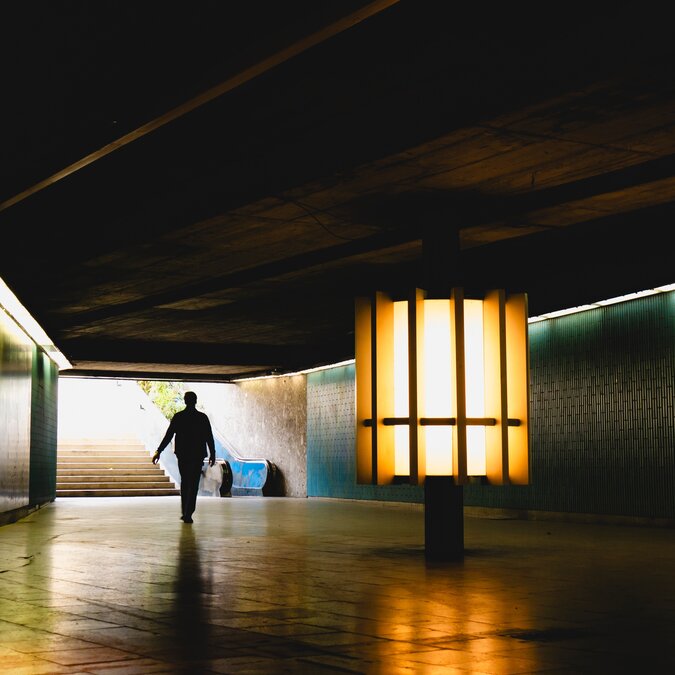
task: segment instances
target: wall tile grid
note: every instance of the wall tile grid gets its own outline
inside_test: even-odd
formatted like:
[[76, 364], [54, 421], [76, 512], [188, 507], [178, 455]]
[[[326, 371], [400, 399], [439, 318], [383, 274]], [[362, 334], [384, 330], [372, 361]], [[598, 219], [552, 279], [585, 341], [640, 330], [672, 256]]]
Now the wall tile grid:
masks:
[[466, 490], [466, 503], [558, 511], [660, 518], [675, 517], [675, 436], [673, 409], [675, 394], [675, 292], [613, 305], [530, 325], [532, 434], [531, 439], [531, 485], [524, 487], [506, 487], [495, 491], [471, 487]]
[[[470, 506], [659, 518], [675, 518], [675, 292], [617, 304], [530, 325], [531, 393], [531, 483], [527, 486], [465, 486], [465, 504]], [[354, 366], [348, 366], [308, 375], [307, 393], [307, 452], [308, 494], [312, 496], [423, 502], [423, 490], [410, 486], [360, 486], [355, 484], [354, 429]]]
[[24, 509], [40, 505], [54, 500], [56, 492], [56, 473], [58, 369], [48, 356], [37, 347], [0, 307], [0, 514], [15, 514]]
[[57, 434], [58, 418], [58, 368], [45, 354], [36, 350], [33, 365], [31, 405], [31, 424], [29, 490], [30, 505], [38, 505], [54, 500], [56, 495]]
[[307, 378], [307, 496], [406, 502], [423, 502], [423, 493], [420, 487], [407, 485], [397, 486], [356, 485], [355, 440], [355, 390], [354, 365], [350, 365], [308, 374]]
[[31, 370], [36, 346], [0, 306], [0, 513], [14, 511], [28, 506], [29, 494], [31, 382]]

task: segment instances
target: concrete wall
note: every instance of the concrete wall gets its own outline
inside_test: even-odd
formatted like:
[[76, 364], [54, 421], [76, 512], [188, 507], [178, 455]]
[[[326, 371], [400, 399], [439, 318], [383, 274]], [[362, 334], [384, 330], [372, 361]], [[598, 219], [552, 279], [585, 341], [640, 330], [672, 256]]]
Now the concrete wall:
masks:
[[228, 442], [230, 447], [243, 458], [264, 458], [275, 464], [282, 475], [284, 495], [291, 497], [307, 497], [306, 448], [306, 430], [307, 420], [306, 379], [304, 375], [298, 375], [229, 384], [198, 383], [185, 386], [198, 394], [198, 407], [202, 406], [209, 416], [213, 425]]

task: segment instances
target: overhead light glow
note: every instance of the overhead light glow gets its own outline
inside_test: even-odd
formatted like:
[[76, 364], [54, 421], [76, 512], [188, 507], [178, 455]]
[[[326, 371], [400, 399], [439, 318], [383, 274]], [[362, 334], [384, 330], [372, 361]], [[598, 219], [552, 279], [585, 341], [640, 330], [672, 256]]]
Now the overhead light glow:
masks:
[[298, 371], [275, 374], [264, 375], [245, 378], [232, 379], [231, 382], [235, 383], [260, 380], [265, 380], [291, 377], [299, 375], [303, 375], [344, 366], [355, 364], [355, 359], [350, 359], [342, 361], [306, 369]]
[[14, 321], [51, 359], [62, 370], [72, 368], [72, 365], [45, 332], [2, 279], [0, 277], [0, 308], [6, 312]]
[[610, 305], [633, 300], [661, 293], [672, 292], [675, 288], [675, 283], [666, 285], [624, 295], [574, 307], [555, 311], [532, 317], [527, 320], [530, 324], [550, 319], [582, 312]]

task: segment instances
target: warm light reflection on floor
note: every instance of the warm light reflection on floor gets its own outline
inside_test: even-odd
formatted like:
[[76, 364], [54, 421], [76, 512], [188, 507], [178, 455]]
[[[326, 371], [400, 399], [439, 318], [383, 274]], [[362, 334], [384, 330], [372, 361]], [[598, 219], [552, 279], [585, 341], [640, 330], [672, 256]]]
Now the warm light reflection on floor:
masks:
[[[416, 505], [392, 505], [282, 498], [200, 498], [192, 527], [179, 522], [178, 497], [145, 498], [60, 500], [16, 523], [0, 528], [0, 671], [15, 675], [45, 673], [317, 673], [654, 673], [674, 672], [675, 658], [664, 646], [675, 629], [675, 537], [665, 529], [466, 518], [464, 562], [425, 563], [423, 544], [423, 511]], [[644, 561], [658, 561], [646, 575]]]

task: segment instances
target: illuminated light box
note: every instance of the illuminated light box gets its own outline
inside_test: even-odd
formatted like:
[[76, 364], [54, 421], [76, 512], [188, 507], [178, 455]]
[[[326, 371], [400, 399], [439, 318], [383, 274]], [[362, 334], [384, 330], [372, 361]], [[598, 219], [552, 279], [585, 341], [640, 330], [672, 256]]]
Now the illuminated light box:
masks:
[[448, 299], [427, 299], [419, 288], [406, 300], [395, 300], [381, 291], [368, 298], [357, 298], [355, 306], [356, 343], [355, 348], [357, 429], [357, 483], [383, 485], [404, 482], [423, 484], [426, 476], [452, 476], [460, 486], [477, 477], [492, 485], [529, 483], [529, 370], [527, 297], [523, 294], [508, 295], [502, 290], [489, 291], [483, 298], [465, 298], [462, 289], [455, 288]]

